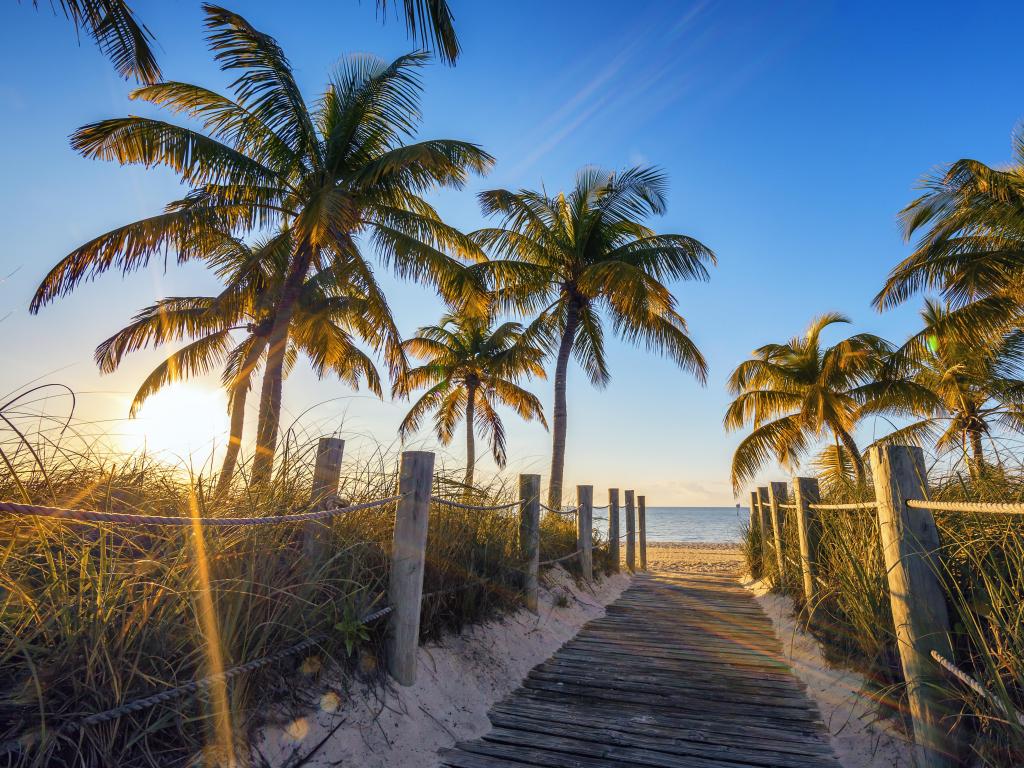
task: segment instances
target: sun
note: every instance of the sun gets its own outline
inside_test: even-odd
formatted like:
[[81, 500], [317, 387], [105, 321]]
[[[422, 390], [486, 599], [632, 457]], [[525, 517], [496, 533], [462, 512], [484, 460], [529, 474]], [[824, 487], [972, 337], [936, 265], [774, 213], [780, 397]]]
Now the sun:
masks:
[[125, 423], [120, 440], [122, 449], [129, 453], [145, 452], [163, 461], [174, 462], [207, 458], [215, 448], [225, 444], [229, 428], [226, 394], [221, 390], [185, 384], [175, 384], [161, 390], [146, 400], [139, 414]]

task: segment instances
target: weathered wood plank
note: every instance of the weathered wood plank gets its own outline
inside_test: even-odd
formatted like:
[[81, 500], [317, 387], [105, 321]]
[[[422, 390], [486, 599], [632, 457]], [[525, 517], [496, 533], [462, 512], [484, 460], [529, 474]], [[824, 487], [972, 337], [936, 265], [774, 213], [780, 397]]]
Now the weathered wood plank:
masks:
[[795, 768], [838, 768], [817, 710], [789, 669], [770, 622], [749, 594], [731, 579], [717, 576], [661, 574], [638, 577], [604, 615], [590, 622], [554, 656], [531, 671], [520, 688], [490, 711], [493, 729], [482, 737], [441, 753], [441, 764], [453, 768], [522, 768], [527, 765], [554, 768], [745, 768], [780, 766]]

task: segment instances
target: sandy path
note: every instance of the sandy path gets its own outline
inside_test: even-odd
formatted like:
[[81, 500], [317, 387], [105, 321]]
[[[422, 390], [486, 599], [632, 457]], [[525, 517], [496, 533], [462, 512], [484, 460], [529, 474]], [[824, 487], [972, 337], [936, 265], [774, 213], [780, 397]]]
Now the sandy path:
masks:
[[656, 543], [648, 542], [647, 547], [648, 569], [652, 571], [663, 571], [673, 573], [684, 573], [691, 572], [739, 575], [742, 569], [742, 559], [739, 551], [734, 545], [715, 543]]

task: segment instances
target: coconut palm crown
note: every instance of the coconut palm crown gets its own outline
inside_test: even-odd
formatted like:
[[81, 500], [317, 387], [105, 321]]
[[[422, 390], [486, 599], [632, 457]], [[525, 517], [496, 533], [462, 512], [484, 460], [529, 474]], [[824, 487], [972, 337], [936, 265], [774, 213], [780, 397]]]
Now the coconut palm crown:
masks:
[[738, 446], [733, 456], [731, 478], [735, 491], [752, 478], [773, 459], [784, 466], [795, 467], [819, 439], [831, 437], [837, 446], [832, 455], [852, 462], [858, 483], [864, 480], [864, 463], [852, 433], [863, 412], [863, 406], [892, 348], [886, 341], [872, 334], [855, 334], [832, 346], [822, 346], [821, 334], [830, 325], [851, 322], [839, 313], [826, 313], [812, 321], [805, 335], [783, 344], [768, 344], [754, 351], [754, 357], [741, 363], [730, 376], [727, 387], [736, 397], [727, 409], [724, 425], [729, 432], [751, 425], [753, 430]]
[[497, 409], [498, 404], [509, 407], [525, 420], [537, 420], [547, 427], [541, 403], [536, 396], [518, 385], [523, 378], [546, 378], [543, 366], [544, 351], [530, 343], [519, 323], [508, 321], [494, 328], [490, 316], [463, 312], [443, 316], [439, 325], [420, 328], [416, 335], [403, 343], [406, 350], [426, 364], [411, 369], [402, 383], [404, 389], [426, 389], [425, 393], [415, 402], [398, 429], [403, 438], [417, 431], [428, 414], [433, 411], [435, 432], [440, 442], [446, 446], [452, 441], [458, 421], [465, 419], [467, 456], [465, 484], [468, 488], [473, 485], [476, 459], [475, 433], [478, 429], [488, 435], [494, 461], [500, 468], [506, 464], [506, 444], [505, 429]]
[[496, 259], [478, 268], [491, 276], [501, 303], [536, 317], [526, 332], [544, 341], [555, 355], [553, 442], [548, 505], [556, 510], [561, 504], [567, 423], [566, 384], [569, 359], [575, 357], [594, 386], [606, 386], [611, 375], [606, 361], [604, 339], [606, 320], [619, 337], [667, 356], [704, 383], [707, 363], [690, 336], [665, 279], [709, 279], [708, 265], [716, 262], [713, 252], [696, 239], [685, 235], [656, 233], [641, 222], [649, 215], [665, 213], [666, 176], [654, 168], [634, 167], [618, 173], [587, 166], [578, 172], [573, 190], [552, 196], [543, 191], [497, 189], [479, 194], [484, 213], [499, 218], [499, 227], [478, 230], [472, 237]]
[[393, 376], [407, 367], [390, 309], [360, 242], [372, 244], [382, 263], [402, 276], [432, 285], [452, 304], [471, 302], [475, 289], [459, 258], [480, 259], [475, 243], [445, 223], [420, 195], [439, 186], [461, 187], [471, 172], [484, 173], [494, 160], [476, 145], [464, 141], [430, 140], [409, 143], [420, 121], [421, 70], [428, 56], [416, 52], [387, 63], [365, 54], [342, 59], [318, 100], [308, 106], [297, 85], [288, 61], [278, 43], [238, 15], [217, 6], [205, 5], [211, 51], [223, 70], [236, 74], [230, 97], [188, 83], [168, 82], [136, 89], [132, 96], [201, 122], [203, 131], [148, 117], [117, 118], [86, 125], [72, 135], [72, 146], [85, 157], [172, 168], [192, 190], [155, 216], [114, 229], [78, 247], [56, 265], [43, 280], [31, 304], [32, 311], [113, 267], [128, 272], [145, 266], [153, 256], [172, 249], [180, 262], [203, 257], [218, 245], [214, 233], [273, 228], [290, 230], [294, 245], [267, 338], [268, 348], [253, 475], [256, 483], [270, 479], [281, 411], [281, 392], [291, 318], [307, 275], [312, 271], [344, 273], [367, 299], [369, 319], [387, 332], [385, 358]]
[[1024, 134], [1018, 131], [1013, 138], [1014, 160], [1004, 169], [994, 169], [976, 160], [962, 159], [922, 181], [924, 192], [900, 213], [906, 239], [921, 235], [912, 254], [895, 266], [874, 302], [877, 309], [887, 309], [899, 305], [918, 293], [937, 290], [949, 307], [943, 321], [948, 333], [958, 333], [963, 341], [984, 331], [997, 344], [1008, 328], [1019, 327], [1024, 319]]

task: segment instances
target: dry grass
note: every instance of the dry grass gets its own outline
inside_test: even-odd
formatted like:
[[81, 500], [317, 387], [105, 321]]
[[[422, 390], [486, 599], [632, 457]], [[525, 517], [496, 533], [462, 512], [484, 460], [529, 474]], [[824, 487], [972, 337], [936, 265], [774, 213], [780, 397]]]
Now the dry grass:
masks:
[[[0, 516], [0, 743], [18, 740], [22, 748], [0, 757], [0, 765], [59, 766], [245, 765], [251, 762], [246, 738], [270, 700], [302, 706], [302, 677], [328, 664], [348, 675], [379, 679], [384, 621], [362, 627], [357, 619], [383, 602], [387, 584], [394, 506], [333, 517], [324, 556], [311, 558], [303, 552], [300, 524], [237, 528], [139, 527], [111, 524], [81, 524], [12, 516]], [[139, 457], [116, 457], [58, 424], [35, 423], [35, 432], [8, 433], [0, 445], [8, 470], [0, 475], [0, 498], [87, 509], [184, 516], [256, 516], [302, 510], [309, 497], [313, 444], [292, 444], [271, 489], [256, 492], [241, 479], [221, 498], [211, 499], [212, 478], [186, 474]], [[436, 504], [431, 509], [424, 591], [459, 590], [425, 601], [421, 625], [425, 638], [520, 606], [517, 512], [466, 511]], [[288, 647], [311, 637], [323, 638], [314, 649], [210, 689], [208, 697], [182, 697], [93, 727], [68, 728], [80, 718]], [[366, 461], [344, 467], [340, 495], [354, 503], [395, 494], [398, 454], [382, 450]], [[435, 478], [435, 494], [494, 505], [514, 499], [513, 488], [500, 480], [469, 492], [455, 480], [462, 472], [441, 470]], [[542, 552], [561, 551], [568, 537], [564, 525], [545, 524]]]
[[[998, 704], [979, 696], [948, 675], [944, 692], [962, 714], [955, 726], [964, 736], [977, 760], [984, 765], [999, 766], [1024, 764], [1024, 727], [1006, 712], [1024, 711], [1024, 519], [1014, 516], [941, 512], [935, 515], [942, 547], [940, 577], [944, 585], [953, 628], [954, 661], [994, 695]], [[904, 690], [875, 513], [866, 511], [821, 511], [816, 514], [820, 527], [820, 597], [814, 606], [805, 606], [796, 568], [787, 562], [787, 571], [781, 579], [772, 554], [762, 567], [755, 555], [757, 544], [748, 533], [745, 548], [751, 568], [761, 568], [776, 590], [790, 595], [812, 618], [810, 625], [835, 661], [847, 663], [866, 673], [874, 684], [874, 693], [882, 710], [896, 717], [905, 717]], [[951, 471], [931, 477], [930, 497], [940, 500], [1013, 501], [1024, 499], [1024, 468], [990, 468], [980, 480], [971, 480], [967, 473]], [[783, 526], [784, 553], [799, 563], [796, 524], [789, 518]], [[849, 491], [830, 495], [824, 502], [839, 503], [869, 500], [870, 496]]]

